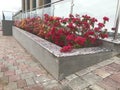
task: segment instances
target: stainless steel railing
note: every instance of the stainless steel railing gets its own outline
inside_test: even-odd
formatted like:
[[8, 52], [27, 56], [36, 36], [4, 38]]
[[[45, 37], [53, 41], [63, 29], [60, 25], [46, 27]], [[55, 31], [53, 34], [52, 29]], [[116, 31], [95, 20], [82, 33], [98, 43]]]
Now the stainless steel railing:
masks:
[[[14, 19], [20, 19], [29, 17], [40, 16], [43, 18], [43, 16], [46, 12], [47, 13], [52, 16], [57, 16], [55, 15], [56, 11], [56, 6], [64, 3], [61, 2], [69, 2], [70, 5], [66, 7], [69, 7], [69, 11], [68, 11], [69, 13], [67, 14], [74, 14], [75, 10], [76, 12], [75, 7], [77, 7], [75, 2], [78, 0], [58, 0], [59, 1], [57, 1], [43, 5], [35, 8], [32, 8], [32, 10], [23, 11], [19, 14], [14, 16]], [[119, 32], [120, 34], [120, 31], [117, 30], [120, 28], [119, 26], [120, 18], [120, 4], [119, 0], [115, 1], [117, 3], [116, 7], [113, 8], [115, 8], [115, 11], [111, 12], [112, 13], [115, 15], [112, 15], [116, 17], [112, 17], [109, 19], [113, 21], [109, 22], [114, 24], [110, 24], [109, 27], [111, 26], [112, 27], [110, 28], [115, 27], [116, 31], [115, 29], [114, 36], [113, 36], [115, 40], [117, 37], [117, 33]], [[102, 12], [99, 11], [95, 13], [101, 12], [99, 13], [105, 12], [107, 12], [103, 10]], [[103, 0], [100, 0], [101, 3], [105, 3], [104, 2], [104, 0], [103, 1], [103, 2], [101, 1]], [[63, 13], [67, 10], [62, 11], [64, 12], [60, 12], [63, 14], [65, 14]], [[111, 5], [111, 7], [112, 10], [113, 6], [115, 6], [114, 4], [112, 7]], [[80, 12], [80, 10], [76, 10], [78, 11], [79, 14]], [[80, 2], [84, 2], [79, 0], [78, 1]], [[97, 9], [97, 7], [93, 7], [95, 6], [92, 7]], [[90, 6], [91, 3], [88, 2]], [[83, 9], [84, 9], [86, 10], [85, 6]], [[109, 0], [108, 0], [109, 2], [111, 1]], [[81, 4], [80, 8], [82, 6]], [[59, 8], [64, 8], [62, 7], [61, 7]], [[107, 9], [106, 5], [105, 6]], [[103, 5], [102, 7], [104, 7]], [[111, 8], [109, 8], [107, 8], [109, 9]], [[47, 7], [48, 6], [50, 7]]]
[[115, 24], [115, 28], [114, 39], [117, 39], [118, 30], [120, 27], [119, 28], [120, 20], [120, 1], [118, 0], [117, 4], [116, 17]]

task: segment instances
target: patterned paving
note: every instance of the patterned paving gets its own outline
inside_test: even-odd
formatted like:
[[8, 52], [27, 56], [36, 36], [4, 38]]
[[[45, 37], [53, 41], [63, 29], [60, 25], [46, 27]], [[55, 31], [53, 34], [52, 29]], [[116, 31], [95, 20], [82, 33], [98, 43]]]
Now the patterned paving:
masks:
[[120, 60], [119, 56], [116, 56], [110, 59], [87, 68], [78, 72], [67, 77], [63, 80], [58, 82], [58, 81], [53, 78], [37, 61], [37, 60], [28, 53], [13, 37], [9, 36], [2, 36], [1, 30], [0, 32], [0, 90], [120, 90]]

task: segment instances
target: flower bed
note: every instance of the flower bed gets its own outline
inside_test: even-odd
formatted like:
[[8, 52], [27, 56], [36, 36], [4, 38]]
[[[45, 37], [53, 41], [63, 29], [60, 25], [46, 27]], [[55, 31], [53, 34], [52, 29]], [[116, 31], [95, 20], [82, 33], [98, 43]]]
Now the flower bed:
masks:
[[39, 17], [30, 18], [24, 19], [20, 21], [16, 21], [15, 24], [16, 26], [25, 30], [29, 32], [39, 36], [51, 42], [56, 44], [61, 47], [62, 47], [60, 51], [63, 52], [69, 52], [74, 48], [92, 47], [97, 46], [101, 44], [102, 43], [98, 42], [98, 39], [102, 38], [106, 38], [108, 37], [107, 30], [105, 27], [105, 23], [110, 19], [106, 17], [103, 18], [103, 22], [102, 23], [98, 22], [98, 20], [96, 18], [88, 16], [89, 15], [84, 15], [81, 17], [78, 15], [74, 16], [70, 14], [68, 18], [53, 17], [46, 14], [44, 15], [44, 20], [40, 20], [42, 19]]
[[40, 63], [52, 76], [58, 80], [62, 80], [63, 79], [67, 76], [85, 68], [100, 62], [109, 58], [113, 56], [113, 51], [112, 53], [111, 49], [107, 49], [102, 47], [94, 47], [84, 48], [74, 49], [70, 52], [68, 52], [64, 53], [60, 52], [61, 47], [57, 46], [57, 45], [47, 41], [47, 40], [41, 38], [37, 36], [25, 31], [20, 29], [21, 28], [13, 27], [13, 35], [18, 42], [31, 54], [37, 59]]
[[94, 23], [98, 21], [94, 18], [92, 18], [86, 15], [85, 15], [80, 18], [80, 16], [75, 17], [72, 15], [68, 18], [50, 17], [52, 16], [45, 15], [44, 21], [40, 19], [42, 18], [36, 17], [31, 19], [29, 18], [25, 19], [21, 21], [16, 21], [15, 24], [18, 27], [13, 27], [13, 36], [17, 39], [15, 40], [19, 41], [22, 46], [38, 60], [47, 71], [57, 79], [60, 80], [64, 79], [65, 77], [82, 69], [100, 62], [113, 56], [113, 51], [112, 53], [111, 49], [107, 49], [103, 47], [99, 47], [97, 46], [101, 43], [96, 39], [108, 37], [107, 33], [107, 29], [105, 29], [105, 25], [106, 21], [110, 20], [106, 17], [104, 17], [104, 22], [96, 24]]

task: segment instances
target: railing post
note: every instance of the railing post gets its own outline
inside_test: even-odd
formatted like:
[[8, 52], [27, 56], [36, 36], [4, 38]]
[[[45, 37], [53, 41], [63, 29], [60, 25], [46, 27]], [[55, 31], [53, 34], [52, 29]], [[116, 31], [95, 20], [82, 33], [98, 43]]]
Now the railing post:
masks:
[[113, 40], [114, 39], [118, 38], [117, 37], [119, 27], [120, 17], [120, 4], [119, 0], [118, 0], [117, 5], [117, 10], [116, 14], [117, 12], [116, 18], [117, 16], [116, 20], [115, 25], [116, 23], [115, 27], [115, 31]]
[[[42, 7], [42, 19], [44, 19], [44, 5]], [[45, 0], [43, 0], [43, 5], [44, 3], [44, 1]]]
[[42, 19], [44, 19], [44, 6], [42, 9]]
[[73, 14], [73, 10], [74, 4], [74, 0], [72, 0], [71, 3], [71, 9], [70, 14]]
[[53, 6], [53, 10], [52, 13], [54, 17], [55, 5], [52, 5]]

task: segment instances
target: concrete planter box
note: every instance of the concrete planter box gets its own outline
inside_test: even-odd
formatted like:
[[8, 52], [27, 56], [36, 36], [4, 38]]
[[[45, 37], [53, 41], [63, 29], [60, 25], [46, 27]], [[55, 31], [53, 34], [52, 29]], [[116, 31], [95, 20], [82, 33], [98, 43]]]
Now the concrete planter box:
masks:
[[120, 54], [120, 38], [113, 40], [113, 37], [109, 37], [109, 38], [102, 40], [103, 44], [104, 47], [108, 49], [113, 49], [111, 50], [115, 53], [112, 54], [116, 55]]
[[58, 46], [43, 39], [28, 32], [22, 30], [16, 27], [13, 27], [13, 35], [20, 44], [30, 53], [40, 62], [43, 66], [52, 76], [58, 80], [62, 80], [63, 79], [67, 76], [78, 71], [87, 67], [95, 64], [100, 62], [113, 56], [113, 52], [109, 49], [108, 49], [101, 47], [84, 48], [78, 49], [74, 49], [72, 52], [68, 53], [62, 53], [59, 51], [61, 47]]

